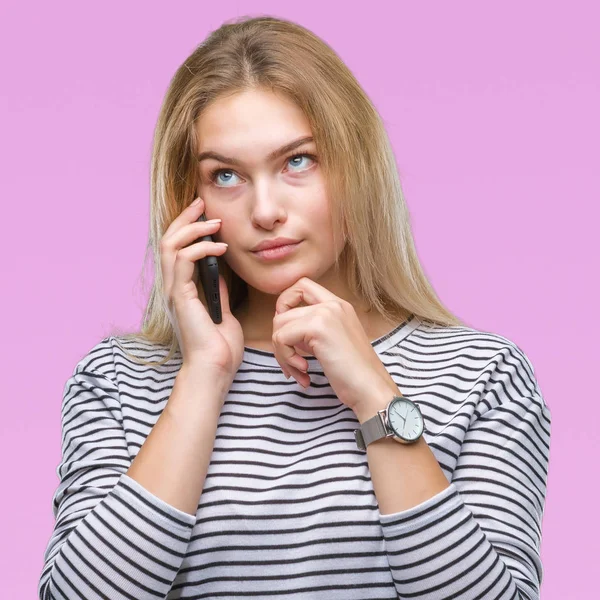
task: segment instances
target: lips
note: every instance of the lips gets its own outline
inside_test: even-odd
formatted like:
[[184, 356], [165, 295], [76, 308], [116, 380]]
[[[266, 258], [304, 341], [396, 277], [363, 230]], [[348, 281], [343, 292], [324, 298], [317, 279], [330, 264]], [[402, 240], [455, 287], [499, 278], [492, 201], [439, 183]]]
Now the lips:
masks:
[[253, 252], [260, 260], [269, 261], [274, 261], [282, 259], [294, 253], [302, 241], [292, 244], [287, 244]]
[[273, 248], [290, 245], [294, 245], [302, 241], [297, 239], [280, 237], [270, 240], [265, 240], [253, 248], [252, 251], [256, 252]]

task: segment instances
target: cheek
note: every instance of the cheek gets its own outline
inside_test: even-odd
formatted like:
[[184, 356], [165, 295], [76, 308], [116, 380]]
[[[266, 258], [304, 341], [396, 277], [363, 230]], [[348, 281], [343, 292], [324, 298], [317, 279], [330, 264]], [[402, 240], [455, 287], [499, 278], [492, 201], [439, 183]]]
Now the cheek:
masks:
[[336, 248], [334, 237], [332, 218], [331, 214], [328, 208], [324, 207], [320, 207], [317, 209], [313, 210], [308, 218], [308, 224], [312, 243], [317, 245], [321, 254], [330, 258], [334, 255], [339, 253], [343, 247], [343, 241], [340, 237]]
[[218, 240], [215, 237], [215, 241], [223, 241], [229, 244], [234, 248], [241, 244], [248, 234], [247, 231], [248, 227], [241, 218], [239, 212], [237, 214], [221, 209], [212, 210], [214, 214], [211, 214], [211, 218], [218, 218], [222, 219], [221, 225], [218, 230]]
[[323, 231], [332, 231], [332, 216], [329, 202], [326, 195], [323, 193], [312, 200], [316, 200], [308, 205], [308, 211], [311, 222], [323, 233]]
[[206, 185], [201, 190], [199, 194], [204, 203], [204, 210], [207, 220], [221, 218], [223, 223], [227, 223], [231, 221], [231, 216], [227, 210], [225, 204], [217, 200]]
[[333, 217], [330, 208], [328, 204], [324, 204], [320, 209], [318, 215], [318, 219], [320, 236], [323, 241], [324, 246], [332, 253], [339, 254], [342, 250], [344, 246], [344, 236], [343, 231], [338, 232], [337, 246], [335, 246]]
[[302, 207], [302, 211], [317, 226], [330, 226], [331, 220], [330, 209], [330, 205], [326, 191], [324, 187], [320, 182], [314, 185], [308, 186], [293, 200], [297, 205]]
[[206, 214], [211, 216], [208, 218], [223, 218], [219, 214], [218, 198], [215, 194], [215, 191], [211, 185], [203, 180], [201, 180], [197, 186], [197, 195], [201, 197], [204, 202]]

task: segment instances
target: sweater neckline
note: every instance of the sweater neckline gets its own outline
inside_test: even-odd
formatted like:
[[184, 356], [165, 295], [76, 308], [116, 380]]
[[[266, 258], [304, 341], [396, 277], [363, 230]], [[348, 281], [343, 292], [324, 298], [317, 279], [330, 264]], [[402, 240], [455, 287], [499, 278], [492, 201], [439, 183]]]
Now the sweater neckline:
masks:
[[[397, 344], [415, 330], [421, 323], [420, 319], [414, 314], [410, 314], [406, 320], [397, 325], [387, 333], [375, 340], [371, 341], [371, 345], [379, 356], [393, 346]], [[246, 346], [244, 347], [242, 363], [257, 365], [262, 365], [272, 367], [279, 367], [279, 363], [276, 359], [274, 353]], [[314, 369], [319, 370], [323, 370], [320, 362], [316, 357], [312, 356], [302, 356], [308, 363], [309, 367], [309, 371]]]

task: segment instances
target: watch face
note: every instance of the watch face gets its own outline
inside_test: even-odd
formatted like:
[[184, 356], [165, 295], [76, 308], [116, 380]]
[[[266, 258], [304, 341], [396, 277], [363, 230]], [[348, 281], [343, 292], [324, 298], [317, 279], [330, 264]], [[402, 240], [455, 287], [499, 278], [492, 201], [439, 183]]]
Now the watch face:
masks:
[[394, 433], [398, 437], [408, 441], [413, 441], [419, 438], [423, 432], [424, 424], [422, 415], [418, 406], [411, 401], [401, 396], [393, 400], [389, 407], [388, 414], [388, 422]]

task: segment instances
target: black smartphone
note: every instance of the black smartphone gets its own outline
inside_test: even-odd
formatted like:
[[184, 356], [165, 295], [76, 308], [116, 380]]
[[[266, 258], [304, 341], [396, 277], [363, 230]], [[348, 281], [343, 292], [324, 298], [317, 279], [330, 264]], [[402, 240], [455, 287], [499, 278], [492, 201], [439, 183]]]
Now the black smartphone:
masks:
[[[219, 281], [219, 274], [217, 257], [213, 255], [209, 255], [196, 261], [199, 271], [199, 279], [202, 285], [208, 308], [208, 311], [214, 323], [218, 324], [222, 322], [222, 315], [220, 294]], [[214, 241], [211, 235], [206, 235], [197, 239], [196, 242], [203, 241]], [[204, 212], [196, 221], [206, 221], [206, 217]]]

